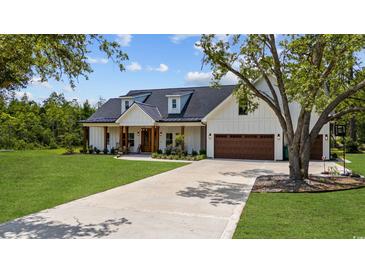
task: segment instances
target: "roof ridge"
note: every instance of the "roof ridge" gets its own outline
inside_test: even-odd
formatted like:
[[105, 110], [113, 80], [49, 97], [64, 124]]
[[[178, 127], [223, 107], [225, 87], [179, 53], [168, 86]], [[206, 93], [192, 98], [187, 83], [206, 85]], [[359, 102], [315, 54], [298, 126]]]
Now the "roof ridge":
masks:
[[158, 107], [154, 105], [149, 104], [136, 101], [133, 103], [145, 105], [147, 106], [154, 107], [158, 109]]
[[[135, 89], [129, 90], [129, 92], [127, 93], [134, 91], [132, 92], [141, 91], [146, 91], [163, 90], [170, 90], [185, 89], [183, 90], [190, 89], [207, 88], [220, 88], [218, 87], [213, 87], [209, 85], [204, 85], [206, 86], [200, 86], [184, 87], [168, 88], [164, 88], [146, 89]], [[235, 86], [238, 84], [233, 84], [229, 85], [220, 85], [220, 87], [228, 87]]]

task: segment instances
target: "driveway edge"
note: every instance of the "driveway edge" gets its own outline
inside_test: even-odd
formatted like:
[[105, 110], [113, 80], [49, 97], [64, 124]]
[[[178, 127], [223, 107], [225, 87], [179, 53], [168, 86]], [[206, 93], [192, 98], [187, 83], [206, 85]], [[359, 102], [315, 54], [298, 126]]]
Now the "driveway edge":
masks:
[[[238, 223], [240, 219], [242, 213], [250, 194], [253, 187], [253, 183], [249, 189], [247, 190], [248, 192], [246, 199], [244, 198], [244, 199], [242, 203], [234, 209], [233, 213], [229, 219], [227, 224], [220, 238], [221, 239], [232, 239]], [[255, 182], [256, 178], [252, 178]], [[243, 196], [243, 197], [245, 197], [245, 195]]]

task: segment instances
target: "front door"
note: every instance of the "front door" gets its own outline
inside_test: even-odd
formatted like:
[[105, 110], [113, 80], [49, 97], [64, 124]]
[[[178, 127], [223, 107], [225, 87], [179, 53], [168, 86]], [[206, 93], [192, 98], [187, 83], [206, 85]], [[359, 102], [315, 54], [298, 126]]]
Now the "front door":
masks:
[[151, 140], [152, 132], [151, 128], [142, 128], [141, 131], [141, 151], [144, 152], [151, 152]]

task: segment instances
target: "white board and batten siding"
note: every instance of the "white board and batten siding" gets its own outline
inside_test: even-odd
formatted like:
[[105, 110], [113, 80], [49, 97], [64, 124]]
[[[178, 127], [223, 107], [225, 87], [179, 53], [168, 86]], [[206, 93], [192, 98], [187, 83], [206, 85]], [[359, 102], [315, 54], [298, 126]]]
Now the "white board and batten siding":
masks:
[[278, 121], [272, 110], [264, 102], [260, 103], [257, 109], [253, 112], [246, 115], [239, 115], [238, 108], [238, 104], [234, 96], [229, 96], [207, 119], [207, 156], [214, 158], [214, 134], [275, 134], [274, 149], [275, 153], [274, 158], [276, 160], [283, 160], [283, 139], [282, 130]]

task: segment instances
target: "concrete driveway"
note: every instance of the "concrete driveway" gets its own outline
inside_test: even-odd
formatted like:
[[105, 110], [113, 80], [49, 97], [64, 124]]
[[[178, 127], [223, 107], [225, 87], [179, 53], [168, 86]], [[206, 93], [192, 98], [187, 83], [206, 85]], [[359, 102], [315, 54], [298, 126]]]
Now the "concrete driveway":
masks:
[[[168, 238], [231, 238], [255, 179], [258, 175], [288, 173], [288, 162], [216, 160], [203, 160], [186, 166], [119, 187], [46, 210], [0, 225], [0, 238]], [[311, 173], [319, 173], [322, 169], [322, 163], [314, 161], [311, 165]]]

